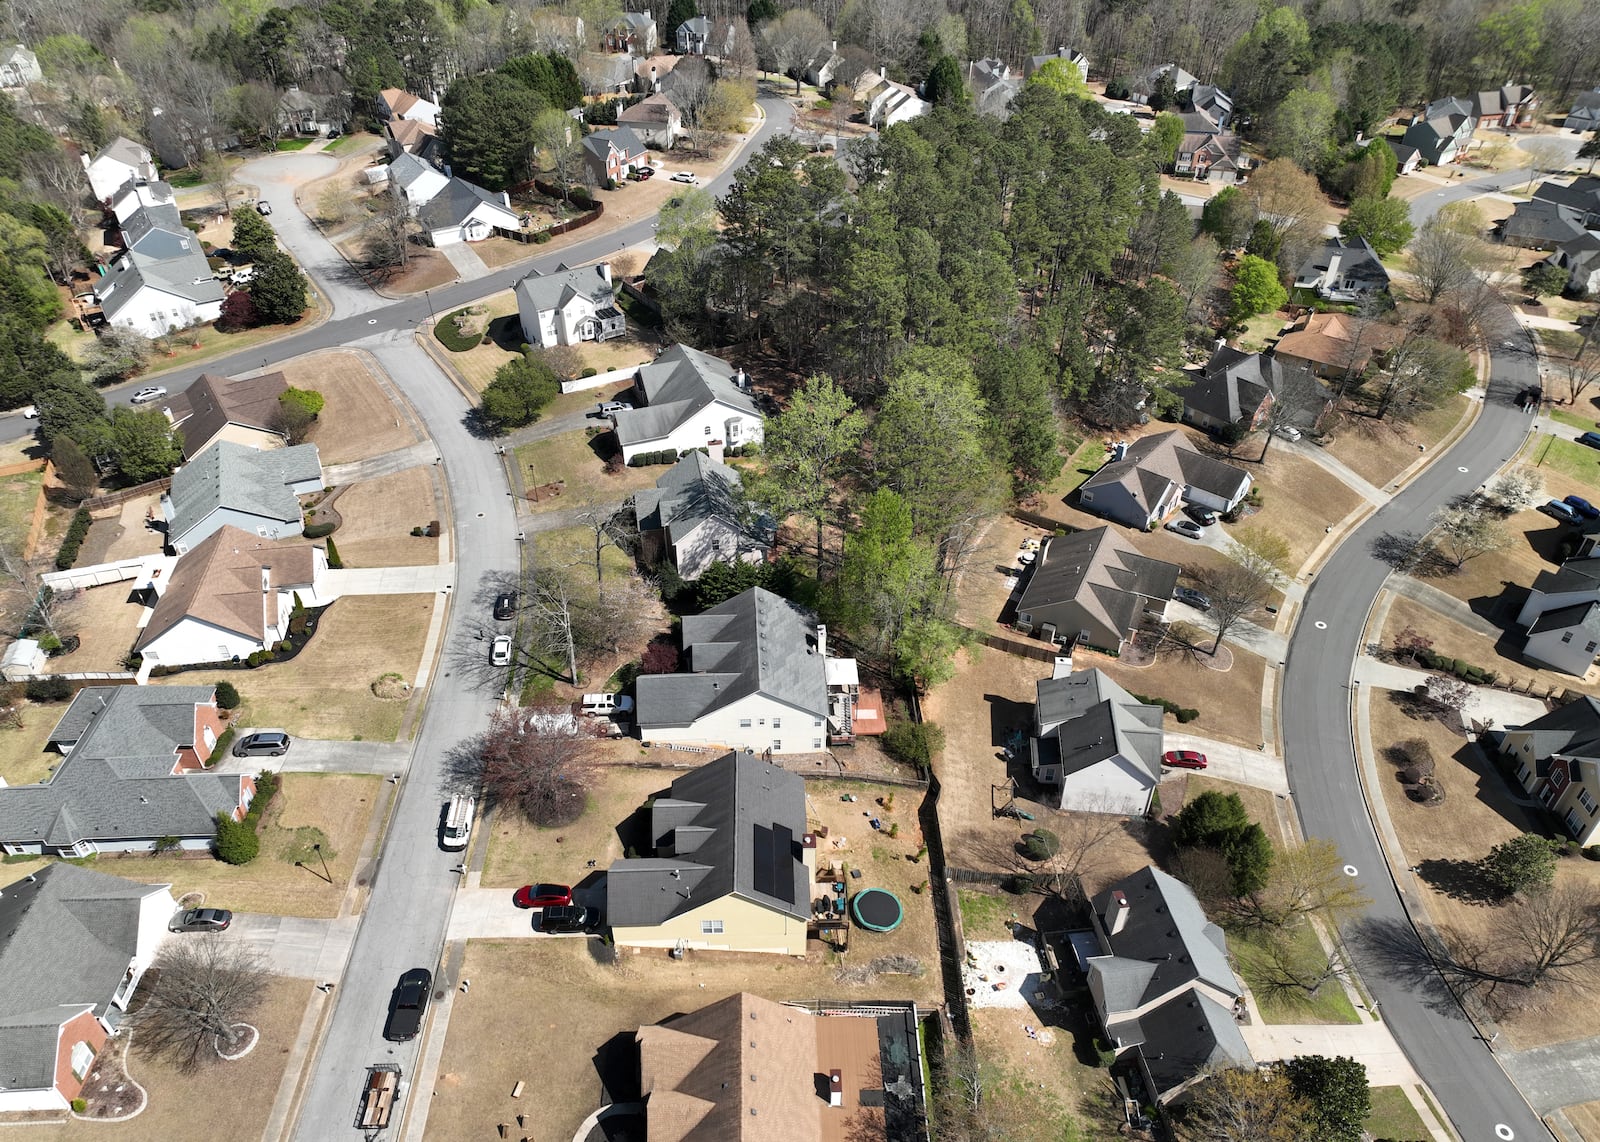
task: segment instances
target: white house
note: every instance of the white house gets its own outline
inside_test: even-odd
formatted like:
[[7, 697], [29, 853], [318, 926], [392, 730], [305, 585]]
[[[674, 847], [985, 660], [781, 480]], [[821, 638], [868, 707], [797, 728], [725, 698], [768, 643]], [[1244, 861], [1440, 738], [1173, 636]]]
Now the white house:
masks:
[[[131, 217], [145, 207], [175, 206], [174, 190], [168, 183], [159, 180], [149, 181], [131, 179], [114, 192], [111, 198], [111, 211], [120, 227], [128, 223]], [[177, 227], [182, 228], [180, 215]]]
[[377, 98], [378, 117], [386, 121], [397, 119], [421, 122], [436, 128], [440, 108], [438, 104], [421, 98], [399, 89], [382, 89]]
[[773, 539], [774, 529], [771, 519], [751, 512], [743, 500], [740, 473], [699, 451], [691, 451], [657, 480], [655, 488], [638, 491], [633, 502], [641, 544], [641, 561], [648, 564], [668, 559], [684, 580], [694, 581], [714, 562], [764, 562]]
[[535, 270], [518, 283], [515, 290], [523, 338], [526, 343], [546, 348], [595, 340], [602, 341], [625, 335], [627, 330], [626, 317], [616, 305], [609, 263], [602, 262], [595, 266], [544, 275]]
[[390, 187], [403, 194], [411, 210], [415, 212], [445, 190], [451, 179], [430, 163], [410, 152], [402, 152], [393, 159], [388, 167], [388, 179]]
[[478, 242], [494, 236], [497, 230], [518, 231], [521, 226], [520, 216], [511, 209], [509, 197], [505, 192], [493, 193], [459, 178], [450, 178], [444, 188], [417, 211], [417, 220], [432, 245], [439, 247], [465, 242]]
[[38, 868], [0, 893], [0, 1032], [0, 1057], [5, 1059], [5, 1084], [0, 1087], [0, 1112], [65, 1111], [79, 1095], [94, 1060], [119, 1025], [135, 991], [167, 935], [167, 927], [177, 907], [169, 884], [142, 884], [67, 863], [51, 863]]
[[1070, 673], [1070, 658], [1057, 658], [1057, 674], [1036, 684], [1035, 726], [1029, 740], [1031, 768], [1038, 783], [1059, 792], [1059, 808], [1140, 816], [1148, 811], [1153, 793], [1160, 780], [1163, 745], [1162, 708], [1141, 702], [1098, 669]]
[[300, 534], [304, 528], [303, 512], [298, 497], [324, 488], [317, 447], [313, 443], [261, 452], [226, 440], [220, 440], [174, 472], [170, 491], [162, 497], [161, 506], [167, 525], [167, 546], [181, 556], [228, 524], [263, 539], [282, 539]]
[[648, 145], [654, 145], [664, 150], [671, 149], [683, 131], [681, 111], [666, 95], [656, 92], [633, 106], [625, 109], [618, 114], [618, 124], [629, 128]]
[[93, 292], [108, 322], [154, 336], [218, 318], [224, 293], [204, 255], [199, 239], [184, 227], [175, 204], [166, 202], [135, 207], [120, 224], [126, 249], [111, 263], [105, 276], [96, 281]]
[[886, 79], [886, 66], [880, 70], [878, 81], [866, 94], [866, 119], [869, 125], [880, 130], [925, 114], [931, 106], [919, 97], [911, 87]]
[[825, 627], [818, 626], [813, 615], [787, 600], [761, 588], [753, 588], [702, 613], [683, 618], [681, 632], [686, 673], [643, 675], [636, 682], [636, 721], [642, 741], [728, 748], [778, 754], [820, 752], [838, 726], [838, 704], [830, 700], [842, 677], [855, 678], [854, 659], [829, 659]]
[[100, 202], [108, 200], [128, 181], [154, 181], [158, 176], [149, 148], [119, 135], [92, 159], [84, 158], [87, 176], [95, 199]]
[[41, 82], [43, 75], [36, 55], [24, 45], [17, 44], [0, 55], [0, 87], [13, 88]]
[[133, 648], [149, 663], [171, 666], [234, 661], [269, 648], [286, 638], [296, 594], [305, 606], [318, 606], [328, 601], [317, 590], [327, 567], [326, 550], [305, 542], [271, 542], [226, 524], [178, 559], [165, 575], [160, 568], [133, 588], [153, 604]]
[[1582, 678], [1594, 663], [1600, 644], [1600, 557], [1570, 559], [1556, 571], [1540, 571], [1517, 617], [1517, 625], [1526, 629], [1527, 635], [1523, 653], [1530, 660]]
[[717, 358], [680, 344], [660, 354], [654, 362], [641, 368], [635, 384], [635, 408], [618, 411], [611, 418], [626, 462], [640, 453], [673, 449], [680, 453], [719, 441], [730, 449], [763, 440], [763, 422], [742, 371]]

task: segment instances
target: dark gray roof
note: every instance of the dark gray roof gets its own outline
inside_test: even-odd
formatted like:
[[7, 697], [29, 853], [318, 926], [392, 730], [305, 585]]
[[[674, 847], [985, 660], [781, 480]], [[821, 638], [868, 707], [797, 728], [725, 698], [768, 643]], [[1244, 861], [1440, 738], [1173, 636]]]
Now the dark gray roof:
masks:
[[650, 727], [684, 727], [711, 712], [757, 693], [818, 717], [825, 717], [828, 710], [823, 656], [817, 653], [816, 616], [764, 588], [752, 588], [702, 613], [682, 619], [682, 640], [687, 673], [643, 675], [636, 682], [637, 724], [647, 737]]
[[53, 1087], [57, 1057], [57, 1032], [62, 1023], [87, 1010], [104, 1017], [138, 951], [140, 901], [154, 894], [166, 893], [171, 886], [136, 883], [69, 864], [55, 862], [0, 891], [0, 1089], [35, 1090]]
[[1201, 992], [1191, 990], [1178, 995], [1133, 1021], [1138, 1030], [1138, 1050], [1155, 1086], [1158, 1100], [1197, 1077], [1220, 1069], [1252, 1066], [1254, 1060], [1230, 1010]]
[[108, 320], [114, 321], [119, 311], [145, 286], [152, 287], [198, 305], [221, 300], [224, 292], [207, 262], [198, 238], [183, 226], [177, 208], [169, 202], [151, 206], [141, 206], [120, 225], [128, 249], [111, 265], [108, 277], [96, 284], [95, 293]]
[[[1093, 898], [1092, 906], [1108, 934], [1111, 955], [1090, 959], [1090, 972], [1100, 977], [1108, 1015], [1132, 1010], [1199, 981], [1234, 998], [1242, 993], [1227, 958], [1225, 938], [1220, 928], [1209, 921], [1189, 887], [1152, 865], [1123, 879]], [[1110, 936], [1109, 912], [1114, 893], [1124, 894], [1130, 907], [1122, 932]]]
[[1523, 725], [1506, 727], [1508, 732], [1529, 732], [1532, 736], [1535, 755], [1542, 758], [1554, 754], [1600, 760], [1600, 699], [1585, 695], [1565, 704]]
[[1220, 343], [1207, 364], [1182, 391], [1183, 404], [1189, 409], [1220, 421], [1235, 423], [1254, 416], [1264, 400], [1280, 386], [1281, 365], [1274, 358], [1258, 353], [1248, 353]]
[[1313, 251], [1299, 269], [1297, 280], [1304, 282], [1316, 279], [1324, 279], [1330, 273], [1340, 280], [1351, 280], [1359, 288], [1369, 290], [1387, 290], [1391, 281], [1378, 256], [1365, 238], [1357, 238], [1349, 242], [1335, 235], [1326, 241], [1321, 248]]
[[417, 216], [419, 224], [425, 229], [436, 230], [463, 224], [479, 206], [487, 204], [515, 220], [515, 215], [498, 194], [486, 190], [460, 178], [452, 178], [441, 190], [419, 209]]
[[617, 437], [622, 444], [628, 445], [663, 439], [682, 423], [713, 402], [719, 402], [758, 418], [760, 414], [751, 396], [733, 382], [734, 369], [727, 362], [679, 343], [660, 354], [653, 362], [640, 368], [638, 386], [645, 398], [645, 407], [620, 411], [614, 415]]
[[1560, 245], [1584, 235], [1584, 210], [1561, 202], [1537, 198], [1529, 201], [1518, 203], [1509, 217], [1501, 224], [1501, 235], [1509, 242], [1518, 243]]
[[1592, 590], [1600, 587], [1600, 558], [1584, 558], [1566, 561], [1557, 571], [1540, 570], [1532, 585], [1532, 590], [1547, 594]]
[[665, 530], [670, 541], [678, 542], [707, 519], [717, 518], [738, 525], [745, 513], [739, 473], [732, 468], [712, 460], [702, 452], [694, 451], [687, 454], [657, 480], [656, 488], [638, 492], [635, 501], [639, 530]]
[[659, 799], [651, 806], [651, 832], [657, 856], [614, 861], [607, 873], [607, 920], [612, 926], [652, 926], [731, 894], [804, 921], [809, 912], [809, 878], [801, 845], [806, 829], [804, 779], [750, 755], [728, 754], [672, 782], [670, 797]]
[[527, 298], [537, 312], [542, 312], [559, 309], [574, 296], [582, 296], [598, 306], [608, 306], [614, 303], [614, 290], [604, 263], [588, 267], [549, 274], [532, 271], [514, 287], [519, 298]]
[[644, 143], [632, 129], [624, 126], [612, 129], [594, 132], [583, 139], [583, 148], [594, 156], [603, 160], [608, 154], [613, 145], [627, 157], [636, 157], [643, 154], [646, 150]]
[[1115, 483], [1123, 484], [1142, 506], [1152, 507], [1171, 484], [1180, 482], [1228, 499], [1238, 496], [1248, 484], [1249, 476], [1242, 469], [1196, 452], [1179, 430], [1142, 437], [1130, 445], [1121, 460], [1106, 464], [1083, 484], [1083, 488], [1092, 489]]
[[291, 521], [302, 518], [302, 510], [291, 485], [320, 477], [321, 471], [316, 444], [261, 451], [222, 439], [174, 472], [170, 494], [173, 511], [168, 535], [178, 541], [218, 509], [225, 508], [277, 521]]
[[1080, 605], [1125, 636], [1135, 629], [1145, 599], [1169, 599], [1182, 569], [1177, 565], [1141, 555], [1128, 541], [1108, 527], [1101, 527], [1048, 539], [1037, 556], [1017, 604], [1018, 611], [1030, 614], [1069, 601]]
[[1390, 138], [1387, 142], [1394, 154], [1398, 165], [1402, 167], [1414, 156], [1419, 156], [1420, 153], [1417, 148]]
[[1550, 631], [1581, 630], [1600, 639], [1600, 602], [1588, 602], [1548, 610], [1540, 614], [1528, 629], [1529, 636]]
[[1036, 685], [1036, 730], [1041, 738], [1055, 741], [1064, 774], [1076, 773], [1118, 755], [1141, 766], [1154, 784], [1159, 781], [1164, 736], [1162, 727], [1163, 709], [1140, 702], [1104, 673], [1093, 668], [1060, 678], [1041, 679]]
[[95, 160], [106, 158], [136, 167], [150, 160], [150, 151], [142, 145], [123, 136], [119, 136], [108, 144], [95, 156]]

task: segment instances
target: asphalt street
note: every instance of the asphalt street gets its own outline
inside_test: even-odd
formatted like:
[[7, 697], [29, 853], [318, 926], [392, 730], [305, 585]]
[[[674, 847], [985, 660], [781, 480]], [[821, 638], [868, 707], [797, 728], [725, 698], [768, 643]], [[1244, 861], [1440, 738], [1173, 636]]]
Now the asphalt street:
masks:
[[1333, 840], [1347, 863], [1346, 870], [1373, 902], [1363, 919], [1346, 926], [1345, 934], [1360, 973], [1411, 1061], [1465, 1141], [1525, 1142], [1550, 1136], [1420, 952], [1396, 884], [1391, 879], [1362, 795], [1352, 736], [1350, 680], [1370, 607], [1392, 569], [1373, 555], [1374, 542], [1386, 534], [1425, 533], [1433, 510], [1484, 483], [1515, 451], [1528, 429], [1528, 418], [1513, 405], [1514, 394], [1537, 376], [1528, 334], [1518, 332], [1515, 350], [1495, 349], [1486, 400], [1480, 418], [1461, 440], [1340, 545], [1309, 586], [1288, 655], [1281, 696], [1285, 759], [1305, 835]]

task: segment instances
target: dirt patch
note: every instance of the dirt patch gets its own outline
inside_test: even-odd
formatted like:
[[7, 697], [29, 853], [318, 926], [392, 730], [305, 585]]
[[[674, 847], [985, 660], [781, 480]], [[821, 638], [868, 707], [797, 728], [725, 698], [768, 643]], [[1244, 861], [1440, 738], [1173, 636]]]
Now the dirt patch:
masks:
[[95, 518], [77, 561], [79, 567], [161, 553], [164, 544], [165, 534], [149, 524], [161, 520], [160, 493], [132, 500]]
[[382, 477], [353, 484], [338, 498], [337, 509], [344, 522], [333, 536], [341, 558], [348, 567], [412, 566], [438, 562], [439, 541], [409, 534], [414, 527], [426, 527], [441, 514], [433, 492], [434, 467], [414, 467]]
[[130, 599], [130, 581], [123, 581], [58, 594], [56, 626], [62, 634], [76, 633], [81, 640], [79, 650], [47, 660], [45, 672], [56, 674], [125, 670], [124, 661], [132, 649], [145, 608]]
[[1378, 488], [1386, 486], [1455, 427], [1469, 407], [1467, 397], [1457, 395], [1440, 406], [1421, 415], [1410, 425], [1380, 421], [1353, 414], [1343, 414], [1334, 421], [1330, 431], [1331, 438], [1325, 445], [1331, 454]]
[[338, 350], [298, 359], [282, 368], [291, 386], [320, 391], [326, 400], [309, 440], [317, 444], [323, 465], [339, 464], [389, 452], [416, 442], [422, 438], [402, 411], [390, 399], [363, 355]]
[[68, 703], [35, 704], [24, 700], [21, 710], [22, 727], [8, 726], [0, 728], [0, 776], [10, 786], [30, 784], [46, 780], [53, 769], [62, 759], [58, 754], [44, 752], [49, 734], [66, 710]]

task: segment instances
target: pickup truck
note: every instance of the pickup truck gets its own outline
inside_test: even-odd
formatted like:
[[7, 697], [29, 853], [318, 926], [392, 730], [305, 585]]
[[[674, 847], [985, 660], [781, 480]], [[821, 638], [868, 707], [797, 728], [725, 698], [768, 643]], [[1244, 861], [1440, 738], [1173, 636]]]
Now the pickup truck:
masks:
[[384, 1039], [396, 1042], [408, 1041], [418, 1035], [428, 1005], [432, 983], [431, 971], [421, 968], [415, 968], [403, 973], [393, 994], [390, 1012], [384, 1030]]

